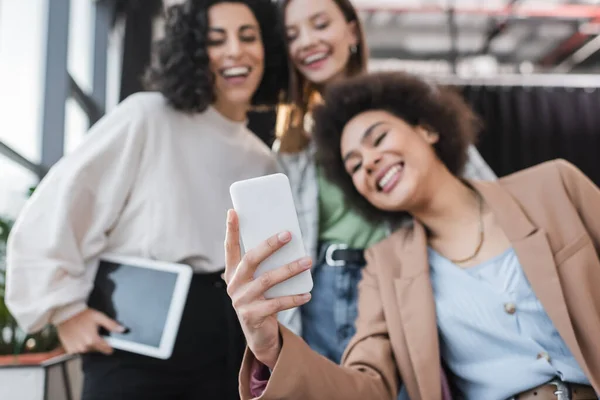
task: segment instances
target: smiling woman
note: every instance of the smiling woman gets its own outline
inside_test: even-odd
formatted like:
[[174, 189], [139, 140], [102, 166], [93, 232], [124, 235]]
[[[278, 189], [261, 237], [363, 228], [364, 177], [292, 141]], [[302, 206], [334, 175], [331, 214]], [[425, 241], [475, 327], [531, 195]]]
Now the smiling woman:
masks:
[[[359, 209], [349, 209], [344, 193], [322, 173], [324, 168], [315, 157], [312, 110], [323, 101], [322, 97], [330, 85], [337, 84], [367, 71], [368, 50], [358, 15], [350, 0], [284, 0], [280, 3], [285, 25], [291, 76], [288, 103], [278, 108], [279, 160], [291, 182], [304, 239], [314, 261], [312, 301], [298, 309], [281, 314], [281, 320], [285, 325], [302, 336], [311, 347], [335, 362], [339, 362], [345, 349], [355, 332], [358, 287], [365, 265], [364, 250], [385, 238], [389, 227]], [[495, 179], [495, 175], [482, 159], [474, 145], [469, 141], [464, 175], [470, 178]], [[380, 183], [387, 187], [397, 179], [402, 165], [401, 161], [383, 176]], [[457, 157], [463, 157], [462, 149], [455, 148]], [[436, 119], [447, 118], [447, 114], [441, 113]], [[336, 155], [336, 146], [327, 151]]]
[[256, 18], [248, 7], [240, 3], [223, 3], [214, 5], [209, 11], [209, 24], [207, 46], [211, 72], [214, 78], [214, 90], [215, 96], [214, 107], [222, 113], [234, 120], [243, 120], [247, 117], [245, 112], [238, 112], [239, 115], [233, 115], [234, 110], [239, 109], [236, 104], [249, 103], [259, 85], [264, 73], [264, 48], [260, 36], [260, 28]]
[[[407, 176], [403, 183], [405, 188], [422, 181], [424, 177], [419, 174], [426, 169], [414, 167], [431, 162], [431, 157], [437, 157], [454, 176], [461, 176], [467, 163], [469, 144], [474, 141], [481, 126], [480, 121], [459, 95], [450, 90], [436, 88], [426, 82], [411, 75], [390, 73], [363, 78], [373, 86], [367, 90], [367, 83], [342, 86], [335, 92], [338, 100], [328, 108], [322, 109], [316, 118], [322, 120], [315, 135], [320, 149], [319, 160], [329, 178], [343, 190], [353, 208], [371, 221], [388, 221], [402, 218], [402, 213], [373, 207], [373, 203], [367, 200], [364, 193], [373, 190], [374, 201], [391, 201], [385, 192], [390, 191], [389, 187], [398, 176], [376, 176], [377, 182], [369, 185], [365, 182], [367, 171], [365, 164], [383, 162], [374, 156], [382, 149], [396, 148], [404, 142], [422, 142], [428, 146], [411, 146], [412, 151], [397, 155], [392, 151], [394, 162], [387, 166], [399, 165], [399, 174]], [[378, 103], [359, 118], [342, 119], [342, 116], [356, 116], [363, 105], [358, 99], [363, 99], [373, 91], [378, 93]], [[392, 85], [397, 90], [384, 90], [383, 84]], [[342, 133], [351, 130], [354, 135], [346, 135], [341, 141]], [[389, 118], [391, 113], [401, 118]], [[378, 173], [388, 173], [379, 168]], [[405, 170], [418, 172], [407, 174]], [[339, 154], [344, 154], [341, 163]]]
[[239, 379], [243, 399], [357, 400], [394, 398], [401, 383], [412, 400], [489, 399], [597, 399], [600, 392], [600, 296], [596, 289], [600, 283], [600, 189], [576, 167], [563, 160], [553, 160], [492, 182], [463, 178], [459, 174], [467, 157], [467, 148], [475, 132], [463, 102], [416, 77], [397, 72], [365, 75], [345, 80], [326, 90], [323, 104], [314, 109], [314, 136], [326, 175], [342, 186], [351, 206], [377, 216], [411, 216], [389, 236], [368, 249], [358, 299], [357, 330], [343, 356], [342, 367], [328, 361], [272, 318], [275, 312], [312, 303], [317, 295], [285, 297], [276, 302], [264, 300], [263, 294], [276, 284], [305, 271], [298, 261], [273, 269], [269, 284], [251, 278], [257, 267], [279, 248], [287, 245], [289, 236], [278, 234], [246, 251], [249, 256], [240, 259], [237, 247], [239, 226], [234, 212], [228, 217], [227, 276], [232, 276], [228, 290], [240, 315], [249, 348]]
[[355, 9], [349, 0], [282, 0], [280, 4], [281, 16], [285, 24], [287, 43], [287, 50], [290, 61], [290, 80], [286, 106], [281, 106], [278, 111], [278, 135], [280, 139], [279, 147], [282, 152], [291, 153], [304, 150], [309, 142], [310, 127], [305, 118], [321, 92], [328, 83], [366, 71], [367, 67], [368, 55], [363, 29]]
[[[243, 102], [248, 105], [273, 105], [278, 102], [281, 90], [287, 86], [287, 61], [276, 10], [269, 0], [250, 0], [230, 1], [216, 0], [202, 1], [194, 0], [170, 7], [166, 16], [165, 37], [155, 45], [155, 58], [145, 77], [146, 86], [150, 90], [160, 91], [173, 107], [184, 112], [194, 112], [203, 111], [216, 100], [220, 92], [223, 102]], [[224, 69], [233, 66], [243, 67], [247, 71], [229, 70], [228, 74], [245, 76], [240, 86], [231, 86], [224, 81]]]
[[[56, 325], [63, 347], [70, 353], [82, 353], [85, 377], [82, 399], [200, 399], [237, 400], [237, 377], [244, 341], [221, 277], [225, 262], [222, 247], [225, 228], [222, 221], [230, 204], [229, 186], [236, 181], [278, 172], [277, 163], [269, 149], [246, 126], [246, 114], [253, 105], [275, 105], [286, 82], [286, 59], [274, 4], [269, 0], [189, 0], [166, 9], [165, 36], [156, 44], [153, 63], [146, 75], [149, 91], [130, 96], [94, 125], [77, 150], [64, 157], [43, 180], [17, 220], [8, 243], [6, 303], [21, 326], [28, 332], [37, 332], [48, 324]], [[126, 327], [136, 326], [135, 321], [114, 321], [99, 310], [89, 309], [87, 300], [91, 290], [99, 257], [105, 252], [189, 265], [195, 270], [171, 359], [161, 360], [112, 349], [98, 332], [124, 332]], [[146, 306], [145, 299], [139, 298], [140, 307]]]
[[285, 10], [285, 21], [289, 56], [301, 75], [309, 82], [317, 86], [332, 82], [362, 69], [366, 62], [366, 54], [362, 53], [364, 40], [363, 33], [354, 9], [347, 1], [332, 1], [307, 0], [303, 1], [288, 1]]

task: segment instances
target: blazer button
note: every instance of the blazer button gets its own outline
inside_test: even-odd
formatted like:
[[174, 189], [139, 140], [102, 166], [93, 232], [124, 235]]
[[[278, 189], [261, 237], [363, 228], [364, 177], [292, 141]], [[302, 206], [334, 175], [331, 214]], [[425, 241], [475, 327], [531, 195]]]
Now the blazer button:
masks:
[[546, 352], [541, 352], [537, 355], [537, 359], [539, 359], [543, 358], [548, 362], [552, 361], [548, 353]]
[[516, 305], [513, 303], [505, 303], [504, 306], [505, 312], [511, 315], [515, 313], [516, 311]]

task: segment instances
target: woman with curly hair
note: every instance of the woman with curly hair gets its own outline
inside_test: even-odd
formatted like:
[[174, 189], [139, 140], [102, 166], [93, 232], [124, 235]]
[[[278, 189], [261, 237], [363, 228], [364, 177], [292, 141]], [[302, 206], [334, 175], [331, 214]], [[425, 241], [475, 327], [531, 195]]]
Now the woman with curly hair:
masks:
[[597, 399], [600, 392], [600, 245], [600, 189], [573, 165], [563, 160], [550, 161], [493, 181], [462, 179], [469, 144], [475, 138], [477, 124], [472, 112], [458, 95], [404, 73], [379, 73], [352, 78], [327, 90], [324, 103], [313, 111], [318, 158], [326, 176], [342, 190], [352, 208], [370, 220], [402, 222], [392, 235], [368, 249], [359, 294], [357, 330], [339, 366], [314, 353], [301, 339], [277, 323], [272, 313], [307, 303], [311, 294], [264, 301], [262, 294], [272, 286], [310, 267], [310, 262], [295, 262], [270, 272], [269, 279], [251, 279], [258, 264], [290, 240], [289, 232], [281, 232], [252, 250], [241, 261], [237, 250], [238, 224], [234, 211], [228, 214], [226, 277], [228, 289], [240, 317], [249, 347], [240, 376], [242, 399], [362, 400], [393, 399], [402, 383], [413, 400], [468, 399], [502, 400], [507, 399]]
[[[281, 320], [294, 331], [301, 334], [311, 347], [335, 362], [339, 362], [343, 352], [354, 333], [357, 308], [357, 286], [365, 266], [364, 249], [386, 237], [389, 228], [366, 219], [345, 205], [342, 192], [325, 177], [322, 169], [315, 160], [315, 147], [311, 140], [312, 108], [321, 102], [321, 93], [329, 84], [365, 71], [367, 66], [368, 51], [357, 12], [349, 0], [281, 0], [280, 5], [287, 35], [287, 44], [291, 70], [289, 104], [280, 106], [278, 114], [279, 152], [278, 158], [292, 185], [306, 247], [315, 262], [312, 272], [314, 281], [313, 300], [301, 309], [283, 313]], [[471, 143], [464, 173], [466, 177], [493, 180], [495, 175]]]
[[[167, 9], [165, 36], [156, 45], [154, 61], [146, 77], [151, 91], [130, 96], [93, 127], [82, 145], [52, 168], [20, 215], [8, 243], [7, 303], [22, 327], [32, 333], [51, 323], [57, 327], [62, 344], [68, 353], [82, 353], [85, 378], [82, 399], [212, 399], [237, 399], [237, 378], [244, 342], [221, 277], [224, 266], [222, 245], [225, 231], [223, 223], [230, 200], [228, 188], [232, 182], [278, 171], [271, 151], [246, 126], [246, 114], [253, 105], [276, 105], [287, 72], [283, 41], [277, 27], [277, 11], [270, 0], [191, 0]], [[112, 349], [99, 334], [100, 328], [121, 333], [124, 328], [110, 318], [86, 305], [93, 283], [98, 257], [107, 252], [191, 265], [195, 272], [171, 359], [164, 361]], [[138, 301], [143, 310], [144, 298]]]

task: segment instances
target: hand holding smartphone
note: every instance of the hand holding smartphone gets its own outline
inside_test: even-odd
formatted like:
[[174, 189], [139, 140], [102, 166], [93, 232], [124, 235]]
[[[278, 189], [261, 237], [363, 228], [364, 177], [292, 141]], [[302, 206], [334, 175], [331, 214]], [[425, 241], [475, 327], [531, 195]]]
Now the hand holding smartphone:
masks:
[[[256, 270], [254, 277], [255, 279], [267, 271], [275, 269], [307, 256], [302, 237], [289, 181], [284, 174], [279, 173], [236, 182], [229, 187], [234, 209], [238, 215], [241, 240], [244, 250], [253, 249], [266, 239], [282, 231], [287, 231], [291, 233], [291, 241], [263, 261]], [[265, 298], [272, 298], [309, 293], [313, 286], [311, 271], [307, 270], [295, 276], [268, 289], [265, 293]]]

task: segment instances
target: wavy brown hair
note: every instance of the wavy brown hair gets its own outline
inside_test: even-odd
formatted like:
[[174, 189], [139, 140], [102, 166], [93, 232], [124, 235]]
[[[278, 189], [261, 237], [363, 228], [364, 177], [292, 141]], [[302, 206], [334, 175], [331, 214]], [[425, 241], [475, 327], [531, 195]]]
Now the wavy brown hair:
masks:
[[[294, 66], [293, 62], [289, 61], [289, 83], [285, 101], [278, 105], [277, 113], [276, 134], [280, 141], [280, 151], [291, 153], [298, 152], [305, 148], [309, 141], [304, 125], [304, 118], [311, 109], [312, 105], [320, 98], [320, 94], [316, 87], [303, 76]], [[346, 21], [355, 23], [358, 40], [356, 52], [351, 54], [346, 67], [346, 76], [351, 77], [366, 71], [369, 56], [363, 28], [356, 9], [349, 0], [324, 0], [334, 2], [342, 12]], [[281, 21], [285, 21], [285, 12], [291, 0], [280, 0], [279, 4]], [[286, 42], [286, 49], [289, 55], [289, 47]]]

